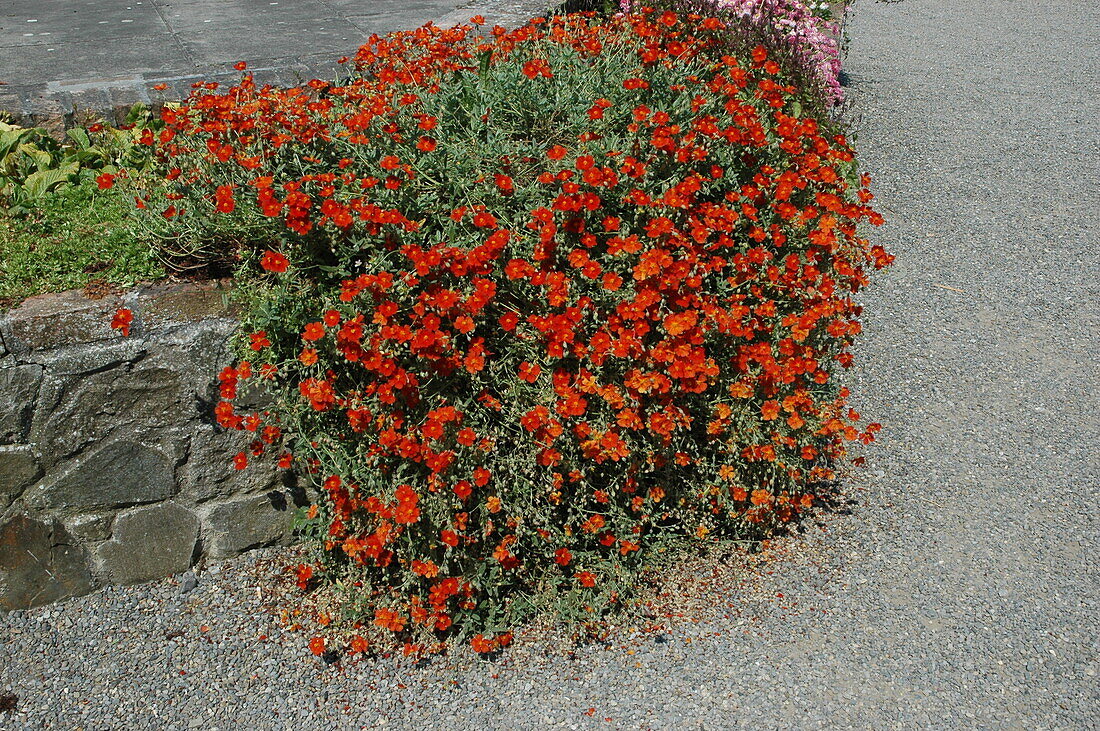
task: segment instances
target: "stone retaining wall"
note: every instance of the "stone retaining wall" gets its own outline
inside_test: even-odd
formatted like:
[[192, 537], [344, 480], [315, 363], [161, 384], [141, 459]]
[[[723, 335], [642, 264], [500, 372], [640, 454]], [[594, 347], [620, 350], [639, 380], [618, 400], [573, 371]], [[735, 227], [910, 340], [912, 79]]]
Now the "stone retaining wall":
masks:
[[[77, 291], [32, 298], [0, 318], [0, 610], [33, 606], [92, 591], [102, 585], [136, 583], [181, 572], [201, 559], [226, 557], [254, 547], [288, 542], [292, 513], [308, 499], [292, 477], [262, 462], [238, 473], [230, 461], [249, 441], [245, 434], [221, 430], [212, 420], [219, 371], [232, 360], [226, 341], [236, 324], [223, 283], [157, 284], [94, 300]], [[135, 314], [132, 336], [125, 338], [108, 326], [115, 309], [128, 306]]]

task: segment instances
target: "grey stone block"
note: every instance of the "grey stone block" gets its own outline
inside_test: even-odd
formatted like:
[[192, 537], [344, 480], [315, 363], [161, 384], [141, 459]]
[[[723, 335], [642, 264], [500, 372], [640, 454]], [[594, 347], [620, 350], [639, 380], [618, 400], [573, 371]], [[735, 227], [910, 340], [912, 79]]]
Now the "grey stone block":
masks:
[[236, 470], [233, 464], [233, 456], [239, 452], [247, 449], [250, 442], [256, 435], [248, 432], [220, 431], [209, 425], [198, 425], [192, 433], [188, 461], [180, 471], [180, 494], [199, 503], [204, 503], [214, 498], [243, 493], [253, 493], [276, 488], [280, 482], [274, 459], [252, 460], [246, 470]]
[[0, 446], [0, 510], [5, 509], [42, 475], [41, 469], [32, 447], [27, 445]]
[[142, 444], [125, 441], [116, 441], [80, 460], [77, 464], [54, 481], [43, 484], [26, 494], [27, 503], [39, 509], [73, 511], [120, 507], [160, 501], [177, 493], [172, 463], [162, 451]]
[[137, 365], [114, 368], [81, 376], [47, 377], [40, 398], [41, 405], [34, 418], [30, 440], [38, 444], [44, 466], [49, 469], [60, 460], [119, 434], [132, 438], [138, 434], [178, 427], [194, 418], [194, 373], [172, 367], [170, 363], [151, 356]]
[[115, 521], [112, 539], [100, 545], [96, 554], [98, 566], [112, 584], [132, 584], [183, 572], [190, 566], [198, 536], [199, 521], [188, 509], [173, 503], [164, 503], [136, 509], [119, 515]]
[[114, 513], [91, 513], [77, 516], [67, 521], [66, 526], [70, 533], [78, 539], [85, 542], [94, 542], [104, 540], [110, 537]]
[[147, 344], [140, 339], [128, 338], [113, 342], [103, 342], [92, 345], [81, 344], [73, 346], [30, 353], [24, 357], [25, 361], [35, 363], [44, 367], [51, 376], [57, 377], [86, 375], [106, 371], [127, 364], [139, 361], [148, 354]]
[[81, 291], [71, 291], [65, 293], [36, 296], [28, 299], [5, 316], [0, 323], [5, 343], [12, 352], [23, 355], [32, 351], [52, 348], [75, 344], [117, 339], [120, 335], [110, 327], [114, 311], [125, 304], [123, 299], [113, 296], [95, 300], [85, 297]]
[[37, 520], [24, 515], [17, 515], [0, 528], [0, 608], [10, 610], [37, 606], [91, 591], [95, 585], [87, 564], [84, 552], [56, 521]]
[[25, 441], [28, 431], [32, 414], [35, 407], [42, 379], [43, 370], [41, 366], [33, 365], [19, 365], [11, 358], [0, 362], [0, 444]]
[[228, 318], [240, 315], [240, 307], [231, 303], [232, 287], [231, 281], [216, 281], [207, 283], [156, 283], [142, 289], [140, 295], [140, 310], [144, 321], [150, 329], [157, 329], [171, 324], [197, 322], [218, 318]]
[[283, 543], [289, 540], [291, 533], [290, 528], [295, 507], [285, 492], [273, 491], [266, 494], [242, 497], [212, 506], [207, 513], [205, 521], [208, 541], [206, 548], [209, 555], [214, 558], [228, 557], [253, 548]]

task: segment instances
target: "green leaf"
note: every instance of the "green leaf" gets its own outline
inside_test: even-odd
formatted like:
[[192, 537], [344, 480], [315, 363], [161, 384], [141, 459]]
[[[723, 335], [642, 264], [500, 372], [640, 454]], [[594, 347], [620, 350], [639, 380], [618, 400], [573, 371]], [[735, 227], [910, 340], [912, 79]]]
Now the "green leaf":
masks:
[[24, 143], [19, 146], [18, 151], [32, 160], [38, 170], [43, 171], [48, 169], [52, 166], [53, 160], [53, 156], [48, 152], [31, 143]]
[[60, 168], [40, 170], [28, 176], [23, 185], [29, 198], [34, 199], [40, 198], [68, 181], [70, 177], [79, 171], [79, 165], [74, 162], [65, 165]]
[[4, 158], [11, 154], [24, 140], [24, 138], [30, 138], [33, 131], [19, 128], [10, 129], [0, 130], [0, 159]]
[[130, 109], [126, 117], [125, 124], [130, 125], [137, 124], [144, 121], [148, 118], [149, 109], [144, 103], [138, 102]]
[[88, 150], [91, 146], [91, 141], [86, 130], [82, 128], [72, 128], [67, 131], [67, 136], [72, 139], [77, 146], [79, 150]]

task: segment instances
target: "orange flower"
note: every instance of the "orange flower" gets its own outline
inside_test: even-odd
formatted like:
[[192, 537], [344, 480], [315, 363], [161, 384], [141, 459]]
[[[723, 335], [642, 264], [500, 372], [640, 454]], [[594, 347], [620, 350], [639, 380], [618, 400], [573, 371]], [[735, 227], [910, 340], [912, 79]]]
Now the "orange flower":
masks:
[[778, 417], [780, 408], [777, 400], [770, 400], [765, 401], [761, 409], [762, 419], [769, 421], [773, 420]]
[[665, 328], [671, 335], [675, 336], [680, 335], [690, 330], [696, 325], [698, 318], [697, 313], [692, 310], [682, 312], [673, 314], [666, 317], [663, 324]]
[[519, 373], [519, 378], [524, 381], [530, 383], [536, 382], [541, 372], [541, 367], [537, 364], [532, 365], [526, 361], [520, 364]]
[[497, 224], [497, 218], [487, 211], [480, 211], [474, 215], [473, 220], [474, 225], [483, 228], [495, 227]]
[[250, 348], [255, 351], [259, 351], [272, 345], [265, 331], [259, 331], [250, 335]]
[[326, 332], [324, 325], [320, 322], [311, 322], [306, 325], [302, 335], [302, 339], [311, 342], [319, 340], [325, 336]]
[[233, 195], [234, 185], [222, 185], [217, 188], [215, 194], [216, 208], [219, 212], [226, 213], [234, 212], [235, 204]]
[[262, 268], [268, 272], [282, 273], [287, 272], [289, 261], [283, 254], [268, 250], [263, 255], [260, 262]]
[[310, 348], [303, 348], [298, 357], [298, 359], [304, 366], [312, 366], [318, 362], [318, 354], [317, 350]]
[[406, 524], [415, 524], [420, 518], [420, 511], [418, 505], [419, 497], [415, 491], [408, 485], [402, 485], [397, 488], [396, 496], [399, 503], [394, 511], [394, 519], [397, 523]]
[[320, 637], [312, 637], [309, 642], [309, 648], [313, 655], [318, 656], [324, 654], [326, 647], [326, 642], [324, 638]]
[[413, 573], [427, 578], [438, 576], [439, 572], [439, 568], [431, 561], [424, 561], [414, 560], [411, 565], [411, 569]]
[[395, 633], [401, 632], [404, 628], [406, 619], [403, 615], [393, 610], [386, 608], [378, 608], [375, 612], [375, 625]]
[[549, 65], [545, 59], [536, 58], [526, 62], [522, 68], [522, 73], [530, 79], [534, 79], [540, 77], [548, 78], [553, 78], [553, 74]]
[[110, 324], [111, 328], [119, 330], [123, 337], [129, 337], [131, 330], [131, 325], [134, 319], [132, 311], [127, 308], [118, 308], [115, 313]]

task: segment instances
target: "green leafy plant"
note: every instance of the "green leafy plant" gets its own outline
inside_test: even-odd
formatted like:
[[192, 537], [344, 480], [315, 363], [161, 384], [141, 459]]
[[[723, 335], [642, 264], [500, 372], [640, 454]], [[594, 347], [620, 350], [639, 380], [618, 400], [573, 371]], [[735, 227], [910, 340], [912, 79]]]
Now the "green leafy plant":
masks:
[[140, 144], [142, 140], [151, 141], [152, 134], [163, 125], [145, 105], [139, 104], [132, 107], [123, 126], [117, 128], [96, 124], [89, 128], [73, 128], [66, 131], [64, 140], [53, 139], [44, 128], [26, 128], [0, 121], [0, 213], [11, 215], [24, 214], [38, 206], [52, 193], [68, 185], [80, 184], [105, 173], [113, 175], [124, 169], [137, 172], [147, 169], [150, 163], [147, 145]]

